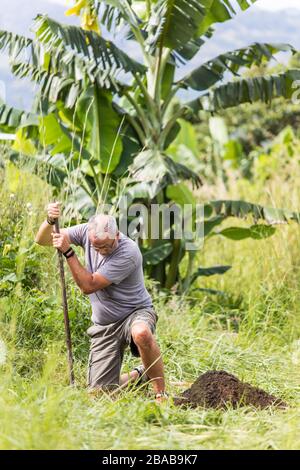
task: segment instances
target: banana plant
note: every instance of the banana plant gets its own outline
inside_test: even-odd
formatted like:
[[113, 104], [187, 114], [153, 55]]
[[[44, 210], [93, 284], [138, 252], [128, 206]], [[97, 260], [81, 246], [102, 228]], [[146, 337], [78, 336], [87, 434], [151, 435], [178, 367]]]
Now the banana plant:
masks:
[[[63, 187], [86, 217], [106, 199], [113, 200], [119, 187], [124, 186], [139, 198], [138, 193], [142, 185], [150, 197], [150, 202], [168, 203], [176, 200], [176, 191], [183, 181], [189, 181], [196, 187], [201, 185], [201, 176], [175, 158], [171, 150], [173, 142], [180, 130], [180, 122], [198, 122], [202, 111], [212, 113], [247, 102], [263, 101], [268, 102], [277, 97], [291, 98], [294, 91], [292, 83], [300, 78], [300, 70], [289, 70], [280, 74], [247, 79], [240, 76], [244, 69], [270, 61], [278, 51], [297, 52], [290, 44], [255, 43], [218, 56], [208, 61], [201, 61], [201, 47], [214, 36], [214, 24], [229, 21], [239, 12], [248, 10], [256, 0], [156, 0], [152, 1], [116, 0], [80, 0], [65, 13], [81, 16], [81, 26], [63, 24], [41, 14], [37, 15], [33, 24], [34, 39], [0, 30], [0, 50], [8, 53], [12, 72], [19, 78], [27, 77], [38, 85], [38, 92], [30, 116], [0, 103], [0, 132], [15, 131], [17, 137], [12, 149], [45, 166], [47, 178], [58, 187]], [[161, 240], [149, 240], [144, 247], [145, 265], [150, 267], [152, 276], [159, 280], [163, 286], [172, 287], [179, 279], [178, 265], [184, 253], [178, 240], [171, 240], [168, 245]], [[181, 90], [195, 90], [199, 92], [198, 98], [188, 102], [180, 102], [176, 97]], [[179, 70], [194, 58], [199, 53], [199, 66], [184, 76]], [[191, 272], [195, 260], [190, 257], [188, 272], [182, 283], [184, 290], [197, 276]], [[136, 52], [135, 59], [126, 53], [126, 39], [134, 42]], [[110, 39], [103, 37], [103, 31], [114, 37], [123, 35], [123, 45], [119, 46]]]
[[[201, 248], [213, 237], [221, 237], [234, 241], [250, 239], [258, 241], [273, 236], [276, 231], [276, 226], [293, 222], [300, 224], [300, 213], [282, 209], [267, 207], [240, 200], [213, 200], [203, 204], [200, 211], [201, 219], [197, 221], [196, 198], [187, 186], [182, 182], [176, 185], [169, 185], [166, 191], [165, 200], [170, 207], [175, 204], [179, 206], [189, 205], [193, 208], [190, 216], [194, 218], [196, 232], [193, 239], [175, 238], [160, 240], [152, 246], [146, 248], [142, 247], [144, 258], [144, 266], [147, 273], [151, 276], [155, 267], [160, 266], [165, 266], [165, 270], [155, 271], [156, 277], [164, 287], [168, 289], [176, 287], [178, 292], [183, 293], [190, 289], [200, 276], [209, 276], [226, 273], [232, 266], [225, 266], [201, 267], [196, 266], [198, 251], [188, 249], [187, 242], [196, 241]], [[129, 196], [146, 204], [151, 201], [151, 186], [136, 185], [128, 189]], [[247, 227], [234, 224], [236, 219], [241, 219], [248, 223]], [[225, 221], [231, 221], [232, 225], [221, 227]], [[175, 220], [170, 230], [174, 236], [175, 228]], [[184, 269], [179, 265], [185, 257]]]

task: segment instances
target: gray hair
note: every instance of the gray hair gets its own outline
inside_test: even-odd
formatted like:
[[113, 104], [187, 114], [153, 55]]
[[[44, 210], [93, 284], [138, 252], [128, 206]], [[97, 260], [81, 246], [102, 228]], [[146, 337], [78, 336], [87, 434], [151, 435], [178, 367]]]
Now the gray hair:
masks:
[[94, 232], [96, 238], [102, 238], [107, 235], [111, 238], [115, 238], [118, 232], [118, 228], [116, 220], [112, 215], [102, 214], [96, 214], [89, 219], [88, 224], [88, 230]]

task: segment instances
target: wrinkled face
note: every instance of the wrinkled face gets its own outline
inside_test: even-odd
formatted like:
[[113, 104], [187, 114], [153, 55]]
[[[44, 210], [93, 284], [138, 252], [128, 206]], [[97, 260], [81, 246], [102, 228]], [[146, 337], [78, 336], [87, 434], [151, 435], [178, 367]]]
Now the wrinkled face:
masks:
[[104, 256], [111, 254], [118, 245], [119, 233], [117, 234], [115, 238], [111, 238], [107, 235], [104, 237], [99, 238], [95, 237], [94, 231], [89, 232], [89, 239], [92, 246], [94, 250]]

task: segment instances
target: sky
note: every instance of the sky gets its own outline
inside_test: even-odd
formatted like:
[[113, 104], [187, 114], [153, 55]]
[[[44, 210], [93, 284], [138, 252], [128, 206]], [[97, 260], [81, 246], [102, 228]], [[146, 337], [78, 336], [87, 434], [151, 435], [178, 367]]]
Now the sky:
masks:
[[295, 8], [300, 9], [300, 1], [298, 0], [258, 0], [256, 6], [258, 8], [267, 9], [272, 11], [285, 9], [288, 8]]
[[[300, 1], [298, 0], [258, 0], [256, 5], [256, 9], [257, 8], [267, 9], [273, 11], [289, 8], [295, 8], [300, 9]], [[48, 0], [50, 4], [51, 3], [62, 5], [66, 5], [76, 3], [72, 1], [74, 0]]]
[[[299, 26], [300, 22], [300, 0], [257, 0], [247, 12], [239, 14], [237, 18], [227, 23], [216, 26], [216, 33], [213, 39], [203, 46], [199, 55], [181, 69], [180, 75], [184, 75], [201, 62], [206, 61], [226, 51], [241, 47], [254, 42], [280, 42], [293, 44], [296, 48], [300, 50]], [[79, 19], [74, 17], [66, 17], [64, 13], [68, 7], [73, 6], [76, 0], [8, 0], [0, 0], [0, 29], [6, 29], [21, 34], [30, 35], [30, 27], [36, 14], [46, 11], [53, 18], [64, 23], [79, 24]], [[0, 54], [0, 96], [6, 98], [11, 105], [29, 110], [31, 106], [32, 96], [32, 88], [29, 80], [19, 80], [11, 76], [9, 69], [7, 55]], [[136, 45], [129, 42], [125, 46], [128, 54], [138, 59]], [[22, 7], [22, 14], [16, 16], [19, 6]], [[262, 10], [268, 10], [271, 14], [261, 15]], [[124, 43], [120, 44], [115, 37], [118, 47], [124, 47]], [[286, 53], [281, 60], [289, 60]], [[293, 14], [293, 8], [296, 8], [296, 14]], [[284, 10], [283, 15], [279, 10]]]

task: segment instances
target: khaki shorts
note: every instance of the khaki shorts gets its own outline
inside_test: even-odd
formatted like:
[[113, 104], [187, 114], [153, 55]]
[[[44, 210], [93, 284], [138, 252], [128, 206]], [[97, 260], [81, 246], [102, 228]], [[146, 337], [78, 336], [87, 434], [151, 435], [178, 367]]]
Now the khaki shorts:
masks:
[[119, 385], [122, 361], [125, 348], [129, 346], [133, 355], [139, 358], [139, 353], [137, 348], [131, 337], [131, 329], [134, 323], [141, 322], [146, 323], [154, 334], [157, 320], [157, 315], [152, 308], [143, 308], [135, 311], [127, 317], [117, 322], [106, 325], [99, 325], [95, 324], [88, 328], [87, 333], [91, 339], [90, 353], [89, 358], [87, 380], [89, 388], [110, 387], [114, 387]]

